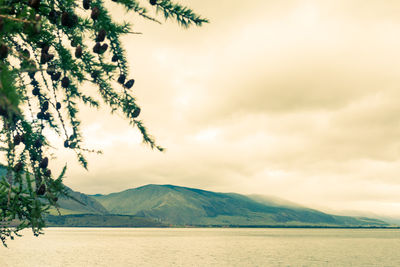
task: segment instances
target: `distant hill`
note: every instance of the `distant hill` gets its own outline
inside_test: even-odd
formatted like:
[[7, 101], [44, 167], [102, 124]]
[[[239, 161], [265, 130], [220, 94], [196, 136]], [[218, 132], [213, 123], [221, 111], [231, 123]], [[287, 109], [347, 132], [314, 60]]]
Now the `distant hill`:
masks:
[[[73, 198], [64, 197], [60, 197], [57, 203], [60, 207], [61, 214], [65, 215], [74, 214], [101, 214], [105, 215], [109, 213], [97, 200], [87, 195], [73, 190], [67, 187], [67, 193]], [[55, 209], [50, 213], [55, 214]]]
[[177, 225], [208, 226], [212, 225], [221, 226], [317, 226], [348, 227], [389, 226], [384, 222], [379, 220], [360, 217], [337, 216], [302, 207], [287, 203], [283, 206], [275, 201], [271, 203], [259, 197], [252, 197], [231, 193], [220, 193], [171, 185], [148, 185], [107, 195], [97, 195], [92, 197], [99, 201], [111, 214], [134, 215], [147, 218], [151, 218], [168, 224]]

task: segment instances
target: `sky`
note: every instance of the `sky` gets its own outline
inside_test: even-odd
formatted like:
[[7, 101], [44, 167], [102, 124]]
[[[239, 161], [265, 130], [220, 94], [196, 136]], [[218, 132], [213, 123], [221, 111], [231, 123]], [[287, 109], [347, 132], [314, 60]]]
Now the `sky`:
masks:
[[184, 29], [172, 22], [164, 22], [160, 25], [126, 13], [115, 4], [110, 4], [111, 13], [118, 20], [124, 19], [133, 23], [133, 30], [142, 33], [124, 37], [123, 42], [130, 64], [130, 72], [136, 83], [132, 89], [142, 109], [141, 118], [159, 144], [167, 149], [162, 154], [142, 144], [140, 133], [119, 115], [110, 115], [110, 110], [105, 107], [98, 111], [81, 107], [82, 129], [86, 147], [102, 149], [103, 155], [89, 154], [89, 172], [80, 167], [73, 154], [62, 149], [58, 151], [58, 159], [52, 163], [56, 168], [67, 162], [68, 171], [65, 183], [75, 190], [90, 194], [115, 192], [148, 184], [171, 184], [221, 192], [232, 192], [275, 196], [325, 211], [373, 213], [400, 217], [400, 16], [400, 5], [399, 1], [317, 0], [312, 1], [220, 0], [187, 0], [179, 2], [191, 7], [198, 13], [210, 19], [210, 23], [203, 26]]

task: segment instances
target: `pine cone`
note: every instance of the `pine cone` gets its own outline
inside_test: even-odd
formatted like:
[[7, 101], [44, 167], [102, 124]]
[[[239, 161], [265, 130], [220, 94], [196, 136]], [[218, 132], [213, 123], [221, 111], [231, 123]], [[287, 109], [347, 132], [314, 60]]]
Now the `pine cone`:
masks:
[[83, 5], [84, 9], [88, 10], [90, 7], [91, 1], [89, 0], [83, 0]]
[[101, 46], [99, 42], [97, 42], [93, 48], [93, 52], [98, 54], [102, 51], [99, 50], [101, 50]]
[[37, 195], [44, 195], [46, 191], [46, 187], [45, 184], [42, 184], [37, 191]]
[[56, 108], [57, 110], [61, 109], [61, 103], [59, 102], [56, 103]]
[[78, 45], [75, 51], [75, 57], [77, 58], [81, 58], [82, 56], [82, 47], [79, 45]]
[[133, 119], [134, 118], [138, 117], [141, 111], [142, 110], [138, 107], [137, 107], [132, 114]]
[[100, 12], [100, 11], [98, 7], [94, 7], [92, 10], [91, 17], [93, 20], [97, 20], [99, 16]]
[[128, 90], [129, 89], [134, 85], [135, 80], [133, 79], [129, 80], [128, 82], [126, 82], [125, 86]]
[[61, 72], [58, 72], [54, 74], [51, 76], [52, 81], [53, 80], [54, 81], [58, 81], [59, 80], [61, 76]]
[[112, 60], [111, 58], [112, 62], [117, 62], [118, 60], [118, 56], [117, 55], [113, 55]]
[[66, 76], [61, 80], [61, 84], [63, 88], [68, 88], [70, 84], [70, 81], [68, 77]]
[[43, 158], [39, 165], [40, 168], [45, 169], [46, 169], [48, 165], [48, 161], [49, 162], [47, 157]]
[[14, 171], [18, 173], [19, 172], [23, 170], [23, 163], [22, 162], [18, 162], [14, 167]]
[[49, 104], [49, 102], [47, 101], [45, 101], [42, 106], [41, 109], [43, 112], [48, 110]]
[[118, 79], [117, 81], [119, 82], [117, 83], [124, 84], [126, 77], [124, 74], [121, 74]]
[[36, 9], [38, 9], [40, 4], [40, 0], [29, 0], [28, 5], [33, 8]]
[[103, 42], [106, 36], [106, 31], [103, 29], [101, 29], [98, 33], [97, 37], [96, 38], [96, 42]]
[[5, 59], [8, 55], [8, 48], [5, 44], [1, 44], [0, 47], [0, 59]]
[[40, 148], [42, 145], [42, 141], [39, 139], [37, 139], [34, 144], [34, 145], [36, 148]]
[[152, 5], [156, 5], [157, 4], [157, 0], [150, 0], [150, 4]]
[[103, 54], [108, 48], [108, 44], [104, 43], [100, 48], [100, 53]]
[[35, 96], [36, 96], [40, 95], [40, 91], [39, 88], [35, 88], [32, 90], [32, 94]]
[[15, 136], [14, 137], [13, 141], [15, 146], [18, 146], [21, 142], [22, 140], [20, 135], [18, 134]]

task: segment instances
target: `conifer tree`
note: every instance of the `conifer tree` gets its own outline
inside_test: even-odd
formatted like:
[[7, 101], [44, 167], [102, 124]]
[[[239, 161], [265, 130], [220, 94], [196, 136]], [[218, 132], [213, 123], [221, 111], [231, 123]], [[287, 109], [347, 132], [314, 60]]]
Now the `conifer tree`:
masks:
[[[62, 183], [66, 168], [56, 175], [49, 168], [49, 149], [51, 145], [46, 138], [45, 131], [54, 131], [63, 141], [65, 149], [73, 150], [82, 166], [88, 168], [84, 153], [96, 151], [85, 148], [82, 142], [78, 112], [78, 106], [81, 102], [95, 108], [99, 107], [99, 99], [111, 108], [112, 112], [123, 114], [127, 121], [141, 132], [144, 142], [154, 149], [163, 150], [147, 132], [145, 127], [139, 118], [141, 110], [132, 92], [135, 81], [129, 74], [125, 52], [120, 40], [121, 35], [132, 33], [131, 25], [127, 23], [116, 23], [112, 18], [104, 0], [0, 0], [0, 148], [4, 156], [3, 167], [0, 171], [0, 238], [4, 245], [7, 238], [14, 238], [23, 228], [31, 228], [35, 236], [40, 235], [45, 224], [45, 215], [50, 207], [57, 207], [57, 198], [67, 193]], [[193, 25], [199, 26], [209, 21], [195, 14], [191, 9], [167, 0], [111, 0], [128, 12], [154, 22], [160, 23], [158, 16], [151, 16], [147, 8], [153, 8], [166, 19], [173, 19], [184, 28]], [[97, 88], [98, 98], [87, 94], [83, 89], [86, 84], [92, 84]]]

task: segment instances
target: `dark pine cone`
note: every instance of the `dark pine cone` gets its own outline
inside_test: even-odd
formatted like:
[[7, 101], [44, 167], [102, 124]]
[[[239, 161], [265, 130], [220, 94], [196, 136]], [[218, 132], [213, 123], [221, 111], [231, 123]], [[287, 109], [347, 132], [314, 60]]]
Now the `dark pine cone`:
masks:
[[21, 143], [22, 139], [20, 135], [18, 134], [15, 136], [14, 137], [13, 141], [15, 146], [17, 146]]
[[37, 96], [41, 93], [40, 92], [39, 88], [35, 88], [32, 90], [32, 94], [35, 96]]
[[141, 111], [142, 110], [138, 107], [137, 107], [132, 114], [133, 119], [134, 118], [138, 117]]
[[50, 120], [50, 113], [46, 112], [45, 114], [44, 112], [43, 119], [48, 120]]
[[61, 84], [63, 88], [68, 88], [70, 84], [70, 81], [68, 77], [66, 76], [61, 80]]
[[47, 168], [48, 164], [48, 158], [46, 157], [44, 158], [43, 158], [39, 165], [40, 168], [45, 169]]
[[42, 106], [41, 109], [43, 111], [44, 111], [48, 110], [49, 104], [49, 102], [47, 101], [45, 101]]
[[0, 47], [0, 59], [3, 59], [7, 57], [8, 55], [8, 48], [5, 44], [1, 44]]
[[50, 177], [51, 175], [51, 170], [49, 169], [47, 169], [44, 174], [46, 177]]
[[51, 10], [49, 13], [49, 21], [53, 24], [57, 24], [57, 22], [59, 15], [55, 10]]
[[58, 81], [59, 80], [61, 76], [61, 72], [58, 72], [54, 74], [51, 76], [52, 81], [53, 80], [54, 81]]
[[88, 10], [90, 7], [91, 1], [89, 0], [83, 0], [83, 5], [84, 9]]
[[28, 5], [33, 8], [36, 9], [38, 9], [40, 4], [40, 0], [29, 0]]
[[97, 37], [96, 38], [96, 42], [103, 42], [106, 36], [106, 31], [103, 29], [101, 29], [98, 33]]
[[61, 107], [61, 104], [62, 103], [58, 102], [56, 104], [56, 108], [58, 111]]
[[101, 54], [105, 52], [108, 48], [108, 44], [104, 43], [100, 48], [100, 52]]
[[40, 148], [42, 145], [42, 141], [39, 139], [37, 139], [34, 144], [34, 145], [36, 148]]
[[69, 25], [70, 17], [68, 13], [67, 12], [63, 12], [61, 16], [61, 23], [62, 25], [67, 27]]
[[37, 195], [44, 195], [46, 191], [46, 186], [43, 184], [42, 184], [37, 191]]
[[124, 74], [121, 74], [118, 79], [117, 81], [119, 82], [117, 83], [124, 84], [126, 77]]
[[158, 0], [150, 0], [150, 4], [152, 5], [156, 5], [157, 1]]
[[22, 171], [23, 167], [23, 163], [22, 162], [18, 162], [14, 167], [14, 171], [18, 173], [18, 172]]
[[37, 116], [38, 119], [45, 119], [45, 113], [41, 111], [41, 112], [38, 113]]
[[125, 83], [125, 87], [128, 89], [130, 89], [134, 84], [135, 80], [133, 79], [129, 80], [129, 81]]
[[77, 58], [81, 58], [82, 54], [82, 47], [79, 45], [78, 45], [75, 51], [75, 55]]
[[111, 60], [113, 61], [111, 62], [117, 62], [118, 60], [118, 56], [116, 55], [114, 55]]
[[67, 148], [69, 147], [69, 142], [67, 139], [64, 143], [64, 147]]
[[92, 10], [91, 17], [93, 20], [97, 20], [99, 16], [100, 12], [100, 11], [98, 7], [94, 7]]
[[101, 46], [99, 42], [97, 42], [93, 48], [93, 52], [99, 54], [101, 49]]

